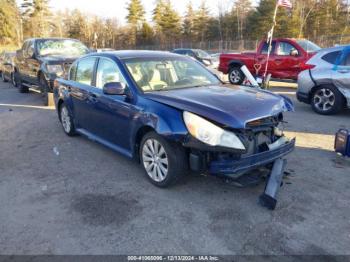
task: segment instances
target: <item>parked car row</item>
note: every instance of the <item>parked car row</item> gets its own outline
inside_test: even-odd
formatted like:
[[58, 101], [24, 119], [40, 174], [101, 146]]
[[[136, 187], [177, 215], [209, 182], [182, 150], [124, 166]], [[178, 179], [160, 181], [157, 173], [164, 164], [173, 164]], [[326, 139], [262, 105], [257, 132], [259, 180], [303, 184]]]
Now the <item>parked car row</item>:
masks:
[[[162, 187], [172, 185], [188, 172], [207, 173], [229, 177], [244, 183], [253, 179], [244, 179], [254, 169], [274, 170], [268, 182], [274, 184], [268, 187], [275, 193], [281, 185], [275, 181], [280, 181], [283, 175], [284, 162], [282, 158], [291, 153], [295, 146], [295, 140], [286, 138], [283, 133], [283, 113], [294, 109], [290, 99], [259, 88], [237, 86], [228, 86], [220, 80], [207, 68], [214, 64], [207, 55], [197, 50], [176, 50], [172, 52], [138, 51], [121, 51], [103, 50], [99, 52], [93, 52], [79, 41], [73, 39], [41, 38], [26, 40], [11, 62], [2, 62], [2, 75], [18, 86], [20, 92], [27, 92], [29, 88], [37, 88], [47, 100], [48, 92], [53, 92], [55, 106], [64, 132], [70, 136], [81, 134], [141, 163], [146, 175], [153, 184]], [[269, 196], [264, 195], [261, 200], [272, 208], [276, 203], [275, 194], [270, 192]], [[344, 56], [342, 52], [335, 60], [336, 71], [342, 69]], [[10, 76], [5, 69], [5, 65], [12, 65]], [[337, 101], [336, 93], [333, 89], [334, 101]], [[323, 56], [321, 51], [314, 57]], [[2, 61], [9, 60], [2, 55]], [[193, 52], [194, 56], [183, 52]], [[328, 91], [323, 91], [325, 97]], [[317, 95], [322, 98], [320, 91]], [[262, 177], [255, 177], [258, 181]]]
[[[308, 40], [280, 38], [272, 40], [272, 47], [269, 62], [268, 71], [274, 78], [285, 79], [298, 79], [298, 86], [297, 97], [299, 101], [310, 104], [316, 113], [328, 115], [337, 113], [346, 107], [350, 108], [350, 55], [347, 46], [340, 46], [321, 50], [318, 46]], [[4, 52], [0, 54], [0, 75], [4, 82], [10, 81], [13, 86], [17, 86], [20, 92], [28, 92], [29, 88], [35, 89], [43, 94], [44, 104], [48, 104], [48, 94], [52, 92], [53, 82], [57, 77], [61, 77], [67, 73], [71, 64], [79, 57], [92, 52], [106, 52], [114, 50], [110, 48], [91, 50], [78, 40], [57, 38], [37, 38], [26, 40], [21, 49], [16, 52]], [[210, 69], [218, 69], [222, 72], [228, 74], [230, 83], [235, 84], [242, 84], [245, 78], [240, 68], [245, 64], [251, 72], [257, 76], [261, 76], [266, 65], [268, 45], [264, 39], [259, 45], [256, 53], [224, 54], [213, 56], [200, 49], [175, 49], [171, 52], [190, 57]]]

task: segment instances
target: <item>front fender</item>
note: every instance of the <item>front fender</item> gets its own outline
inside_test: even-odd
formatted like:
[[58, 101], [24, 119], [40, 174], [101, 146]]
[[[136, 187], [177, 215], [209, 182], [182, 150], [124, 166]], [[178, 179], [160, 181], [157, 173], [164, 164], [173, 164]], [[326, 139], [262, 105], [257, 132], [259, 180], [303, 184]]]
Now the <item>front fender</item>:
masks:
[[294, 104], [292, 100], [288, 97], [284, 95], [280, 95], [284, 100], [284, 105], [285, 103], [284, 110], [285, 111], [287, 111], [294, 112], [295, 110]]
[[138, 100], [140, 100], [141, 106], [138, 108], [145, 108], [138, 112], [133, 118], [131, 130], [132, 130], [131, 145], [135, 145], [138, 139], [139, 132], [145, 128], [149, 128], [153, 130], [158, 134], [162, 136], [168, 140], [175, 142], [182, 143], [184, 139], [188, 133], [187, 129], [183, 120], [183, 111], [154, 101], [142, 98]]

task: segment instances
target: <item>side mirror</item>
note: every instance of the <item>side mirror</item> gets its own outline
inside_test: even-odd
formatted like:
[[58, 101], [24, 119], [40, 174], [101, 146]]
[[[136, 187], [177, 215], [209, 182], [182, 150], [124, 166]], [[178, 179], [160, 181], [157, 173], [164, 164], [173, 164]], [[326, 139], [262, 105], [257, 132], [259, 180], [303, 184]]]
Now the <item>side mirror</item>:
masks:
[[120, 82], [109, 82], [111, 83], [107, 83], [103, 86], [103, 90], [104, 94], [109, 95], [124, 95], [126, 94], [125, 90], [126, 90], [125, 84], [124, 84]]
[[298, 50], [294, 49], [293, 48], [290, 52], [290, 56], [295, 56], [293, 57], [299, 56], [299, 54]]

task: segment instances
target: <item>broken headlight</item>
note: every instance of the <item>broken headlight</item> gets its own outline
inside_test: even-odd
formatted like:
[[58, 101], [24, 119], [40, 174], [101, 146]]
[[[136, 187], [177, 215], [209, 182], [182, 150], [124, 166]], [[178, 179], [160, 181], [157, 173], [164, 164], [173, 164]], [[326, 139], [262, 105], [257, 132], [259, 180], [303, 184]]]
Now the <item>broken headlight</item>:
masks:
[[194, 137], [202, 142], [212, 146], [218, 146], [232, 148], [242, 150], [247, 150], [239, 138], [233, 133], [225, 130], [217, 126], [201, 117], [189, 112], [184, 111], [183, 116], [185, 124], [190, 134]]

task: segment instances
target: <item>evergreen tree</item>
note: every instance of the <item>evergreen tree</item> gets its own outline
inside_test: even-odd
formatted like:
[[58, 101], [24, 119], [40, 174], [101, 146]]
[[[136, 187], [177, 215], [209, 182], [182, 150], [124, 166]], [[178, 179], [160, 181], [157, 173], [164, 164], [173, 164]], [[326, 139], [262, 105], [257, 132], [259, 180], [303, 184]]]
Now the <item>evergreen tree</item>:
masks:
[[134, 47], [137, 43], [137, 37], [142, 26], [145, 21], [145, 13], [144, 9], [140, 0], [131, 0], [127, 8], [128, 12], [128, 14], [126, 18], [128, 22], [130, 30], [132, 31], [131, 33], [133, 44]]
[[145, 21], [142, 25], [142, 27], [138, 34], [137, 43], [139, 45], [151, 45], [155, 42], [153, 41], [154, 37], [154, 32], [152, 27], [146, 22]]
[[[257, 6], [256, 11], [251, 14], [249, 18], [249, 27], [251, 30], [251, 37], [254, 39], [260, 39], [266, 35], [272, 27], [273, 23], [273, 18], [274, 12], [276, 5], [276, 0], [261, 0], [258, 7]], [[276, 25], [274, 35], [276, 37], [294, 37], [293, 31], [293, 27], [291, 24], [291, 18], [289, 10], [285, 8], [278, 8], [278, 13], [276, 21]]]
[[192, 37], [194, 24], [195, 14], [193, 7], [192, 2], [190, 1], [187, 6], [187, 10], [183, 19], [182, 29], [185, 39], [188, 40], [192, 41]]
[[140, 29], [142, 26], [145, 20], [145, 11], [143, 6], [140, 0], [131, 0], [127, 8], [128, 12], [128, 14], [126, 18], [128, 23], [136, 28]]
[[51, 32], [50, 31], [52, 23], [51, 18], [51, 12], [50, 12], [48, 0], [24, 0], [21, 6], [23, 11], [22, 14], [27, 35], [27, 37], [34, 37], [32, 36], [40, 37], [49, 36]]
[[164, 39], [168, 42], [179, 38], [181, 31], [180, 17], [179, 16], [172, 6], [170, 0], [158, 0], [155, 8], [153, 11], [153, 21], [156, 27], [156, 32], [159, 38], [162, 43]]
[[204, 0], [203, 0], [196, 14], [194, 21], [194, 31], [193, 29], [194, 34], [197, 39], [197, 41], [203, 41], [205, 40], [205, 36], [207, 32], [207, 30], [210, 20], [210, 14], [208, 9], [206, 5]]

